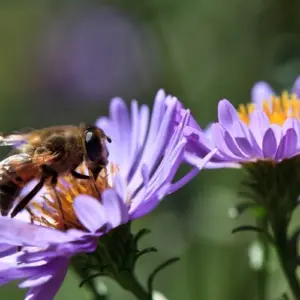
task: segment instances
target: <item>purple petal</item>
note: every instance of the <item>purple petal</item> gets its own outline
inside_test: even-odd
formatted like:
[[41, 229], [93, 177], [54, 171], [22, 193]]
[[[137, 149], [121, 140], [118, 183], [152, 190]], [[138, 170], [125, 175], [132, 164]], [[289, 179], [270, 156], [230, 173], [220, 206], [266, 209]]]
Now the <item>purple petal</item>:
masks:
[[211, 134], [211, 127], [210, 130], [210, 137], [206, 136], [207, 135], [203, 132], [189, 126], [186, 126], [183, 130], [183, 135], [187, 138], [188, 142], [187, 147], [187, 151], [195, 153], [197, 153], [199, 157], [203, 157], [213, 149], [215, 148], [214, 142], [213, 142]]
[[67, 272], [69, 263], [67, 259], [64, 259], [60, 258], [54, 261], [49, 268], [52, 268], [52, 272], [53, 276], [50, 280], [38, 286], [31, 288], [28, 292], [25, 298], [25, 300], [41, 300], [39, 299], [48, 300], [53, 300], [58, 291], [62, 284]]
[[108, 143], [107, 146], [109, 153], [109, 160], [117, 163], [118, 161], [118, 148], [119, 150], [118, 143], [118, 135], [116, 125], [115, 127], [113, 123], [109, 118], [105, 117], [100, 117], [96, 122], [96, 126], [104, 130], [105, 133], [112, 139], [112, 143]]
[[145, 105], [142, 105], [140, 109], [139, 122], [139, 127], [140, 131], [138, 143], [139, 147], [142, 147], [144, 144], [146, 136], [148, 129], [150, 112], [149, 107]]
[[126, 199], [127, 195], [127, 189], [125, 179], [119, 174], [117, 174], [114, 179], [114, 188], [117, 193], [121, 199]]
[[130, 220], [133, 220], [141, 217], [151, 212], [160, 202], [157, 195], [158, 194], [154, 195], [147, 201], [146, 201], [141, 205], [137, 206], [135, 210], [130, 211]]
[[237, 137], [239, 138], [235, 138], [235, 140], [239, 149], [249, 157], [253, 156], [253, 150], [251, 145], [249, 141], [245, 138], [241, 138]]
[[149, 171], [147, 165], [144, 164], [142, 167], [141, 171], [143, 179], [143, 184], [144, 186], [148, 186], [149, 182], [149, 178], [150, 176]]
[[156, 95], [154, 103], [154, 105], [151, 118], [149, 131], [147, 139], [146, 144], [150, 145], [155, 141], [157, 137], [157, 132], [158, 134], [161, 124], [160, 120], [161, 121], [164, 115], [165, 109], [165, 101], [166, 95], [164, 91], [165, 90], [159, 90]]
[[131, 126], [128, 109], [124, 101], [120, 98], [114, 98], [111, 103], [110, 108], [111, 119], [115, 127], [116, 132], [117, 136], [115, 138], [117, 143], [122, 146], [122, 151], [119, 151], [118, 158], [118, 163], [120, 167], [120, 171], [122, 175], [126, 176], [128, 174], [130, 166], [128, 160], [130, 152], [131, 130]]
[[253, 87], [251, 91], [251, 96], [252, 102], [253, 102], [259, 107], [257, 108], [262, 108], [263, 101], [266, 101], [270, 103], [271, 96], [274, 95], [275, 95], [275, 93], [268, 83], [264, 82], [257, 82]]
[[209, 123], [203, 130], [199, 129], [200, 133], [202, 131], [207, 138], [210, 139], [211, 137], [211, 125], [214, 123]]
[[277, 144], [275, 135], [272, 129], [270, 127], [265, 134], [263, 140], [263, 146], [262, 146], [264, 158], [271, 158], [273, 159], [277, 150]]
[[176, 128], [167, 147], [166, 152], [171, 150], [175, 148], [178, 143], [184, 138], [184, 127], [185, 129], [188, 124], [190, 119], [190, 111], [188, 110], [187, 109], [183, 115], [182, 119], [178, 126]]
[[113, 229], [114, 228], [128, 221], [128, 217], [127, 208], [123, 200], [118, 195], [115, 190], [111, 189], [110, 189], [103, 191], [102, 198], [103, 210], [105, 211], [107, 222], [111, 224]]
[[232, 153], [238, 157], [243, 158], [246, 156], [239, 150], [238, 146], [235, 141], [230, 135], [227, 131], [225, 131], [224, 136], [224, 140], [229, 149]]
[[232, 153], [232, 152], [229, 148], [225, 140], [225, 131], [223, 127], [218, 123], [214, 123], [216, 124], [212, 124], [211, 129], [212, 138], [217, 148], [224, 158], [232, 160], [235, 160], [240, 158]]
[[278, 161], [279, 160], [285, 159], [290, 157], [296, 152], [297, 148], [297, 144], [298, 140], [296, 132], [294, 129], [290, 128], [291, 129], [288, 129], [286, 133], [281, 140], [279, 145], [277, 151], [275, 159]]
[[218, 108], [218, 118], [219, 122], [225, 129], [229, 130], [231, 129], [234, 122], [239, 120], [239, 118], [235, 108], [233, 106], [228, 100], [224, 99], [224, 100], [219, 101]]
[[250, 131], [248, 126], [243, 122], [239, 120], [235, 121], [233, 123], [232, 129], [234, 137], [244, 137], [248, 139], [249, 139], [250, 135]]
[[243, 122], [239, 121], [235, 121], [237, 122], [234, 122], [235, 140], [236, 142], [240, 148], [246, 155], [250, 156], [254, 156], [258, 157], [262, 155], [261, 149], [260, 148], [251, 131], [247, 125]]
[[[152, 115], [150, 128], [149, 132], [143, 153], [138, 166], [135, 171], [135, 173], [130, 181], [128, 185], [128, 190], [133, 191], [140, 186], [142, 182], [141, 169], [144, 164], [146, 164], [150, 172], [152, 172], [158, 161], [165, 149], [169, 136], [169, 132], [172, 118], [174, 117], [176, 105], [176, 101], [170, 101], [170, 103], [165, 109], [165, 104], [163, 101], [161, 104], [162, 99], [157, 98]], [[154, 112], [157, 111], [157, 114]]]
[[5, 217], [0, 217], [0, 243], [3, 243], [13, 245], [22, 245], [24, 246], [29, 245], [39, 247], [44, 247], [52, 243], [63, 243], [72, 240], [68, 235], [63, 232], [53, 229], [33, 224], [29, 224], [19, 220]]
[[294, 118], [287, 118], [282, 127], [282, 131], [284, 135], [286, 133], [288, 129], [292, 128], [296, 131], [297, 135], [300, 135], [299, 127], [299, 123], [300, 124], [298, 120]]
[[[141, 170], [143, 180], [143, 184], [141, 188], [134, 198], [134, 201], [131, 200], [132, 203], [131, 203], [129, 211], [129, 214], [133, 211], [140, 205], [143, 200], [145, 200], [147, 189], [148, 191], [149, 179], [150, 181], [149, 175], [150, 177], [149, 171], [146, 165], [143, 165], [142, 172]], [[135, 195], [133, 194], [129, 196], [132, 197], [130, 196]]]
[[252, 133], [260, 148], [262, 145], [263, 138], [270, 125], [269, 119], [265, 113], [259, 110], [255, 110], [251, 115], [250, 118], [250, 122], [249, 126]]
[[208, 153], [204, 158], [200, 158], [197, 156], [193, 154], [189, 153], [185, 153], [185, 158], [188, 163], [193, 166], [197, 167], [199, 170], [199, 171], [203, 169], [206, 165], [213, 157], [217, 152], [218, 150], [216, 149], [214, 149]]
[[182, 139], [176, 146], [175, 148], [171, 147], [168, 148], [164, 157], [160, 164], [157, 168], [155, 172], [151, 177], [148, 185], [144, 186], [137, 194], [134, 198], [130, 207], [129, 212], [132, 216], [136, 210], [140, 211], [141, 207], [145, 205], [145, 206], [150, 207], [148, 204], [149, 199], [153, 197], [158, 200], [160, 200], [160, 198], [156, 196], [159, 189], [166, 184], [169, 184], [175, 175], [182, 160], [186, 143], [185, 139]]
[[0, 247], [0, 259], [6, 256], [12, 255], [12, 254], [16, 253], [18, 249], [17, 246], [13, 246], [6, 244], [1, 244]]
[[164, 185], [171, 182], [175, 175], [183, 159], [186, 142], [184, 139], [177, 144], [175, 148], [169, 149], [158, 167], [153, 175], [152, 175], [148, 185], [147, 192], [148, 196], [149, 195], [153, 194]]
[[282, 137], [282, 126], [281, 126], [277, 124], [271, 124], [270, 127], [272, 130], [275, 136], [277, 145], [279, 145], [279, 143]]
[[295, 81], [294, 85], [292, 89], [292, 93], [296, 94], [298, 99], [299, 97], [300, 99], [300, 76], [298, 76]]
[[77, 217], [83, 226], [89, 230], [91, 232], [95, 232], [101, 228], [106, 222], [105, 214], [101, 205], [99, 201], [96, 199], [90, 196], [84, 195], [80, 195], [75, 198], [74, 203], [74, 209]]
[[51, 246], [41, 251], [23, 251], [19, 253], [19, 257], [18, 261], [24, 263], [28, 264], [29, 263], [33, 263], [38, 264], [44, 261], [48, 261], [54, 258], [60, 257], [66, 257], [64, 258], [70, 257], [78, 253], [82, 253], [91, 252], [95, 251], [97, 244], [97, 240], [101, 233], [91, 235], [91, 234], [86, 233], [82, 237], [78, 237], [72, 242], [64, 243]]
[[52, 274], [48, 274], [42, 275], [44, 274], [41, 274], [34, 276], [24, 281], [18, 285], [21, 288], [26, 288], [38, 286], [45, 283], [50, 280], [53, 276]]
[[139, 117], [139, 109], [137, 101], [133, 100], [131, 103], [130, 127], [131, 127], [131, 140], [130, 158], [130, 163], [132, 160], [132, 155], [133, 157], [136, 153], [138, 149], [139, 129], [140, 122]]
[[215, 154], [217, 150], [218, 149], [214, 149], [202, 159], [199, 158], [199, 157], [189, 153], [185, 153], [186, 159], [190, 164], [196, 166], [184, 176], [176, 182], [170, 185], [168, 192], [169, 194], [174, 192], [181, 188], [190, 181], [202, 170]]
[[0, 259], [0, 285], [6, 284], [10, 281], [16, 280], [28, 277], [36, 276], [41, 273], [41, 270], [47, 270], [47, 261], [41, 260], [37, 262], [31, 263], [22, 263], [20, 260], [22, 253], [18, 252], [7, 256]]

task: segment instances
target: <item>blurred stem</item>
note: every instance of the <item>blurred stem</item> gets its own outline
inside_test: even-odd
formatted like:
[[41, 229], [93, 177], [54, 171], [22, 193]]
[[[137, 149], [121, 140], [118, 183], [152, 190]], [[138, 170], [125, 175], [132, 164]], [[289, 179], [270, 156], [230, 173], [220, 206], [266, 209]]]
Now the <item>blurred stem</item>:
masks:
[[125, 289], [129, 291], [133, 294], [134, 294], [137, 299], [142, 300], [151, 300], [151, 296], [149, 294], [142, 286], [138, 281], [135, 275], [129, 272], [125, 272], [123, 276], [118, 277], [117, 282]]
[[273, 224], [274, 240], [275, 238], [276, 249], [279, 260], [282, 270], [289, 285], [291, 291], [295, 300], [300, 300], [300, 287], [296, 272], [297, 268], [297, 257], [294, 257], [295, 255], [289, 251], [288, 237], [287, 232], [287, 227], [284, 222], [278, 222], [278, 221]]
[[[262, 268], [258, 271], [257, 278], [257, 299], [260, 300], [267, 300], [268, 275], [269, 253], [269, 248], [268, 241], [265, 235], [264, 235], [260, 233], [257, 235], [261, 248], [262, 246], [263, 256], [263, 263]], [[257, 227], [262, 228], [266, 233], [268, 230], [268, 221], [266, 217], [267, 216], [257, 217]]]

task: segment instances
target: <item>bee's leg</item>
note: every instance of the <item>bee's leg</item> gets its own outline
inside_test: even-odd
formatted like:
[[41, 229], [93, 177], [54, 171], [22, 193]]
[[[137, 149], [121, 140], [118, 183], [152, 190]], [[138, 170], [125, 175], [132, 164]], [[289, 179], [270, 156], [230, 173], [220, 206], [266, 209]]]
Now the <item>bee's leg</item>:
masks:
[[62, 203], [59, 196], [58, 195], [56, 189], [56, 187], [58, 179], [58, 174], [54, 175], [53, 175], [51, 179], [51, 183], [52, 189], [54, 193], [56, 200], [55, 198], [58, 208], [59, 212], [61, 216], [61, 218], [64, 224], [64, 219]]
[[49, 177], [51, 177], [51, 179], [50, 183], [56, 199], [55, 200], [58, 207], [58, 210], [64, 226], [65, 226], [64, 217], [63, 212], [62, 203], [59, 196], [58, 195], [56, 189], [56, 187], [58, 179], [58, 173], [53, 169], [47, 165], [43, 165], [42, 168], [43, 172]]
[[45, 176], [43, 176], [40, 180], [38, 184], [21, 200], [13, 210], [11, 214], [11, 218], [14, 218], [20, 211], [24, 209], [33, 197], [41, 190], [44, 185], [45, 181], [47, 177]]
[[30, 208], [28, 207], [24, 208], [26, 209], [30, 216], [30, 223], [33, 224], [34, 222], [34, 214]]
[[94, 180], [96, 181], [98, 177], [100, 172], [101, 172], [102, 168], [101, 166], [98, 166], [92, 169], [91, 170], [91, 171], [93, 175]]
[[72, 170], [71, 173], [72, 176], [77, 179], [91, 179], [91, 177], [87, 175], [83, 174], [81, 174], [77, 172], [74, 170]]
[[98, 194], [100, 198], [101, 195], [96, 183], [98, 177], [100, 172], [102, 169], [103, 168], [98, 166], [96, 167], [90, 168], [88, 169], [89, 173], [90, 174], [91, 174], [90, 178], [92, 181], [93, 186], [95, 190], [96, 194]]

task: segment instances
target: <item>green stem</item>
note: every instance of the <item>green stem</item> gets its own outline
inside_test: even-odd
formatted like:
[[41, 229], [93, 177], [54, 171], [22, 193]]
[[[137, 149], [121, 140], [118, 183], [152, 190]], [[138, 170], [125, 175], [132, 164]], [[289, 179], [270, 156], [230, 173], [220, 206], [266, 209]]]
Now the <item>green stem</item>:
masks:
[[125, 275], [118, 277], [117, 280], [117, 282], [125, 289], [129, 291], [133, 294], [134, 294], [137, 299], [142, 300], [152, 300], [152, 298], [149, 294], [142, 286], [138, 281], [134, 274], [127, 272], [123, 274]]
[[[257, 278], [257, 299], [260, 300], [265, 300], [267, 299], [267, 295], [268, 273], [268, 269], [267, 271], [269, 260], [269, 250], [268, 241], [265, 235], [259, 233], [257, 237], [261, 247], [262, 247], [263, 255], [263, 264], [262, 268], [258, 271]], [[268, 230], [268, 221], [265, 215], [264, 217], [258, 217], [257, 220], [257, 227], [262, 228], [266, 233]]]
[[276, 249], [279, 261], [283, 272], [295, 300], [300, 300], [300, 287], [296, 272], [297, 266], [297, 257], [295, 257], [290, 253], [288, 245], [287, 230], [287, 226], [285, 226], [281, 223], [283, 225], [273, 226], [274, 236], [276, 245]]
[[285, 276], [295, 300], [300, 300], [300, 288], [298, 280], [296, 273], [296, 271], [294, 267], [290, 265], [289, 260], [289, 259], [281, 249], [277, 249], [277, 251], [282, 270]]

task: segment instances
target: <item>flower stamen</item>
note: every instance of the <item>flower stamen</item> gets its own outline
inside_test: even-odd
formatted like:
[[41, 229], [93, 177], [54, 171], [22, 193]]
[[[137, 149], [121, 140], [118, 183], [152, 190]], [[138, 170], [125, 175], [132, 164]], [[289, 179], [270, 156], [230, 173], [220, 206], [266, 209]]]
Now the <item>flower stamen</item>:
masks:
[[[281, 96], [276, 96], [272, 95], [270, 101], [266, 100], [263, 101], [262, 108], [265, 113], [269, 119], [270, 123], [273, 124], [283, 125], [287, 118], [291, 117], [296, 119], [300, 119], [300, 100], [296, 94], [289, 94], [288, 92], [284, 91]], [[242, 104], [239, 106], [238, 113], [241, 120], [248, 124], [250, 123], [250, 118], [251, 114], [255, 111], [256, 105], [252, 103], [246, 105]]]

